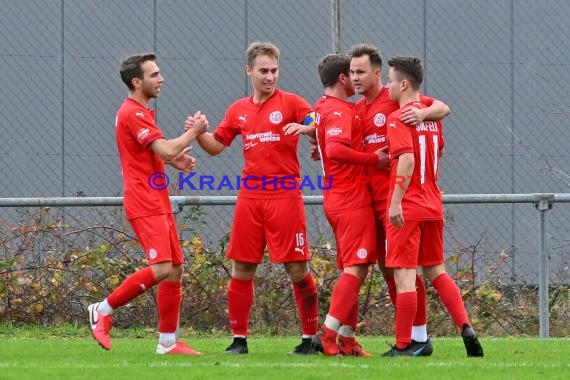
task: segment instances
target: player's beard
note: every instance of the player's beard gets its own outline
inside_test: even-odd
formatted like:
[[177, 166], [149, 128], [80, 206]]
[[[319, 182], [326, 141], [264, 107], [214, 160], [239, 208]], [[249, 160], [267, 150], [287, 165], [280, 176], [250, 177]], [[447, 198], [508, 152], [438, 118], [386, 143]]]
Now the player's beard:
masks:
[[143, 82], [143, 88], [142, 86], [143, 94], [144, 94], [146, 98], [150, 99], [158, 97], [160, 90], [159, 92], [160, 87], [157, 87], [153, 84], [145, 85]]

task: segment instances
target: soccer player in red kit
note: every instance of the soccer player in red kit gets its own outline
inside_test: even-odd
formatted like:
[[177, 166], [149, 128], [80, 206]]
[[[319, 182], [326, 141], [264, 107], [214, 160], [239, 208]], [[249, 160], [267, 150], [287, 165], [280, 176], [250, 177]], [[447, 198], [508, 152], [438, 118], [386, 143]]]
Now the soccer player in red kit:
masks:
[[[245, 162], [226, 256], [233, 261], [232, 276], [228, 289], [228, 307], [230, 324], [235, 338], [225, 352], [232, 354], [248, 354], [247, 340], [249, 317], [254, 295], [253, 279], [258, 265], [262, 262], [265, 245], [269, 248], [270, 262], [283, 263], [292, 284], [303, 330], [302, 343], [293, 349], [293, 354], [315, 354], [311, 340], [318, 330], [318, 307], [317, 288], [308, 267], [310, 256], [306, 233], [306, 219], [300, 186], [300, 168], [297, 156], [298, 134], [285, 134], [283, 128], [292, 123], [299, 124], [309, 115], [313, 114], [311, 106], [300, 96], [276, 88], [279, 75], [279, 49], [271, 43], [253, 42], [246, 50], [246, 73], [250, 77], [254, 95], [237, 100], [227, 110], [224, 118], [213, 133], [202, 134], [198, 139], [200, 146], [211, 155], [216, 155], [230, 145], [236, 136], [241, 135]], [[314, 133], [314, 126], [307, 126], [303, 133]]]
[[319, 75], [324, 88], [324, 94], [315, 105], [318, 147], [323, 168], [323, 173], [326, 183], [324, 194], [324, 210], [335, 236], [337, 247], [337, 267], [343, 271], [332, 292], [329, 310], [316, 343], [317, 348], [327, 355], [337, 355], [372, 356], [356, 342], [355, 334], [357, 325], [359, 303], [358, 298], [360, 287], [368, 272], [369, 266], [376, 262], [374, 216], [371, 206], [371, 199], [367, 188], [365, 165], [376, 166], [380, 162], [377, 154], [364, 152], [362, 128], [359, 127], [352, 103], [346, 100], [355, 93], [349, 78], [350, 57], [344, 54], [329, 54], [321, 60], [318, 67]]
[[[389, 98], [388, 89], [383, 86], [381, 78], [382, 59], [378, 48], [370, 44], [358, 44], [351, 47], [349, 54], [351, 58], [351, 79], [357, 94], [361, 94], [362, 98], [355, 104], [355, 111], [359, 118], [364, 130], [364, 140], [365, 150], [372, 153], [380, 149], [387, 150], [386, 133], [386, 117], [399, 108], [398, 103], [393, 101]], [[396, 295], [396, 288], [392, 270], [385, 266], [385, 221], [390, 169], [390, 161], [387, 154], [383, 154], [379, 166], [368, 166], [366, 170], [369, 178], [369, 190], [371, 194], [376, 223], [378, 265], [384, 277], [392, 303], [395, 305]], [[421, 278], [417, 275], [416, 282], [418, 293], [418, 312], [412, 328], [412, 334], [414, 341], [425, 345], [422, 355], [429, 356], [433, 351], [431, 342], [427, 335], [426, 296], [425, 288]], [[421, 95], [422, 100], [429, 108], [405, 110], [400, 121], [414, 125], [425, 119], [434, 120], [442, 119], [449, 114], [449, 107], [441, 102]]]
[[411, 128], [400, 120], [401, 114], [410, 107], [421, 109], [425, 107], [420, 100], [419, 89], [423, 80], [423, 69], [420, 58], [414, 57], [395, 57], [388, 61], [389, 67], [388, 86], [390, 98], [398, 103], [401, 108], [390, 115], [387, 120], [387, 134], [391, 166], [388, 217], [386, 229], [387, 247], [386, 266], [394, 269], [394, 276], [397, 290], [396, 309], [396, 344], [383, 356], [419, 356], [424, 348], [412, 342], [411, 330], [418, 306], [418, 299], [416, 289], [416, 269], [418, 265], [422, 266], [424, 273], [436, 290], [462, 335], [468, 356], [483, 356], [483, 349], [467, 315], [458, 287], [445, 270], [443, 250], [443, 211], [441, 193], [437, 183], [438, 175], [438, 164], [444, 145], [442, 126], [440, 121], [424, 121]]
[[118, 110], [116, 120], [116, 137], [124, 182], [124, 205], [126, 216], [146, 254], [149, 265], [131, 275], [103, 301], [89, 305], [88, 312], [93, 336], [104, 349], [111, 349], [110, 333], [112, 312], [158, 284], [157, 299], [159, 318], [159, 341], [156, 354], [201, 355], [196, 350], [176, 338], [181, 299], [181, 283], [183, 268], [183, 256], [167, 189], [158, 190], [151, 184], [155, 173], [165, 171], [165, 162], [184, 172], [193, 170], [196, 159], [186, 154], [189, 145], [197, 135], [206, 131], [208, 124], [207, 119], [198, 112], [186, 122], [193, 124], [193, 128], [176, 138], [167, 141], [156, 123], [154, 111], [148, 109], [149, 101], [159, 96], [164, 79], [156, 63], [156, 55], [150, 53], [128, 56], [122, 63], [120, 70], [121, 77], [129, 90], [129, 95]]

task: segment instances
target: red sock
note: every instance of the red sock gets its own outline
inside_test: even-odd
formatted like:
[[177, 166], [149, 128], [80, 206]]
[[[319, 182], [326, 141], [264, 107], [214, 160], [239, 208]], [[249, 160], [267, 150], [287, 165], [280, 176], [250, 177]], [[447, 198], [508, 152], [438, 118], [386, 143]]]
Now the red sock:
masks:
[[431, 282], [433, 286], [439, 294], [441, 300], [445, 306], [448, 312], [461, 332], [464, 324], [471, 324], [468, 317], [459, 289], [455, 282], [450, 277], [447, 273], [442, 273]]
[[396, 286], [395, 281], [393, 276], [385, 278], [385, 282], [387, 286], [390, 299], [393, 305], [394, 306], [395, 306], [397, 297]]
[[151, 267], [149, 266], [132, 274], [123, 281], [107, 298], [109, 304], [114, 310], [126, 304], [146, 291], [156, 284], [156, 281]]
[[413, 326], [421, 326], [427, 324], [426, 295], [426, 290], [423, 281], [419, 275], [416, 275], [416, 281], [417, 303], [417, 309], [415, 318], [413, 322]]
[[181, 297], [181, 281], [169, 281], [163, 280], [158, 284], [157, 301], [159, 316], [159, 332], [164, 333], [173, 333], [177, 330], [180, 309]]
[[318, 328], [318, 300], [317, 289], [311, 273], [308, 273], [306, 277], [300, 281], [293, 284], [294, 295], [301, 320], [303, 334], [308, 335], [316, 335]]
[[346, 273], [342, 273], [332, 292], [331, 298], [331, 302], [328, 314], [337, 319], [342, 323], [344, 323], [350, 318], [348, 318], [353, 308], [354, 304], [358, 302], [358, 295], [361, 283], [359, 279], [353, 275]]
[[248, 330], [250, 309], [253, 303], [254, 293], [254, 284], [253, 280], [240, 280], [232, 278], [229, 284], [228, 291], [228, 306], [230, 325], [234, 335], [240, 335], [247, 336]]
[[359, 313], [359, 304], [358, 299], [353, 305], [351, 310], [345, 321], [342, 322], [343, 325], [347, 325], [351, 327], [354, 333], [356, 333]]
[[417, 294], [414, 290], [414, 292], [397, 293], [396, 308], [396, 319], [395, 323], [396, 337], [396, 347], [399, 349], [403, 349], [412, 342], [411, 334], [413, 321], [415, 317], [417, 309]]

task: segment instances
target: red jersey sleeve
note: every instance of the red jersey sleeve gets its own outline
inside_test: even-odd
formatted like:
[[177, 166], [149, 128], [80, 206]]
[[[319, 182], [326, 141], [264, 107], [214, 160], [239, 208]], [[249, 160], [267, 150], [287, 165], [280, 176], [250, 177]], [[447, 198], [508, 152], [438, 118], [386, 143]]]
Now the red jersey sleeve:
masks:
[[343, 144], [350, 145], [352, 136], [352, 123], [354, 115], [346, 110], [340, 109], [338, 111], [334, 110], [329, 112], [325, 115], [326, 121], [324, 124], [326, 125], [325, 132], [325, 144], [335, 141]]
[[389, 149], [390, 156], [395, 159], [402, 154], [407, 153], [414, 153], [413, 143], [412, 128], [399, 120], [400, 112], [396, 112], [391, 114], [388, 120], [388, 126], [387, 130]]
[[139, 144], [146, 148], [151, 143], [156, 140], [164, 137], [162, 132], [155, 123], [154, 112], [150, 110], [143, 110], [138, 109], [127, 116], [127, 122], [125, 124], [129, 132]]
[[236, 121], [239, 120], [234, 117], [233, 113], [233, 109], [231, 106], [227, 111], [223, 119], [217, 127], [213, 134], [214, 138], [225, 146], [230, 146], [234, 138], [242, 132], [240, 128]]
[[433, 98], [426, 96], [422, 94], [420, 94], [420, 102], [426, 106], [429, 107], [433, 104], [434, 100]]
[[300, 96], [295, 94], [291, 94], [292, 98], [291, 100], [291, 104], [293, 108], [294, 113], [296, 122], [302, 124], [305, 119], [309, 113], [314, 112], [311, 106], [305, 99]]

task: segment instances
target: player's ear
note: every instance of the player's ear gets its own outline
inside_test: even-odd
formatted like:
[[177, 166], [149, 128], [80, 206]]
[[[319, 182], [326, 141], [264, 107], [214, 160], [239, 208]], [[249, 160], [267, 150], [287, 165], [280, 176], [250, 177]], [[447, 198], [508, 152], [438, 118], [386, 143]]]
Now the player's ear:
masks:
[[140, 87], [141, 85], [142, 80], [140, 78], [136, 78], [136, 77], [131, 80], [131, 82], [132, 84], [135, 89]]

